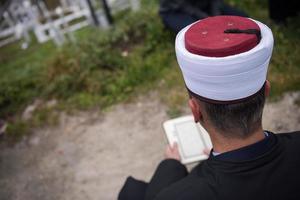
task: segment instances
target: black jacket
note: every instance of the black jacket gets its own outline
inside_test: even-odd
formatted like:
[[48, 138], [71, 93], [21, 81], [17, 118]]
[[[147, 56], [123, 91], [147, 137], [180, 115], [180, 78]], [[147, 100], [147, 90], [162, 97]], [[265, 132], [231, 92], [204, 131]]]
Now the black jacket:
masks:
[[[300, 200], [300, 132], [289, 133], [276, 135], [271, 133], [267, 140], [266, 139], [256, 144], [241, 149], [215, 156], [210, 155], [209, 159], [203, 162], [197, 166], [188, 174], [185, 166], [175, 160], [165, 160], [161, 162], [147, 187], [145, 200], [150, 200], [243, 200]], [[260, 149], [258, 154], [257, 149]]]
[[173, 12], [180, 12], [188, 14], [198, 18], [203, 18], [209, 16], [213, 16], [221, 14], [222, 0], [160, 0], [160, 13]]

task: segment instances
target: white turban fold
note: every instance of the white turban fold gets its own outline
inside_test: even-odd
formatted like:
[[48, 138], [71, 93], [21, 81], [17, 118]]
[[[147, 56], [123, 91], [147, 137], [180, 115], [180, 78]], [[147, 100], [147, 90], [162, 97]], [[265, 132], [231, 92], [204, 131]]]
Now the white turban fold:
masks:
[[188, 26], [179, 32], [176, 38], [175, 47], [177, 59], [179, 65], [181, 69], [186, 86], [192, 92], [202, 97], [217, 101], [234, 101], [248, 97], [259, 91], [265, 83], [269, 64], [272, 53], [274, 40], [273, 39], [272, 31], [267, 26], [260, 22], [253, 20], [260, 27], [261, 35], [261, 41], [253, 48], [246, 52], [234, 55], [223, 57], [212, 57], [197, 55], [189, 52], [185, 47], [185, 34], [187, 31], [193, 24]]

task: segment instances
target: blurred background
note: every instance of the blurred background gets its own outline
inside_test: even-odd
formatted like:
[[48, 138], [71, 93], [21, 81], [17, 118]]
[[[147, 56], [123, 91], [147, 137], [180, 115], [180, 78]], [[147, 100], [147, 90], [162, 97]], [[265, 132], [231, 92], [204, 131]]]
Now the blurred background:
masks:
[[[149, 178], [157, 162], [161, 159], [165, 141], [160, 124], [165, 120], [188, 113], [186, 106], [187, 97], [181, 75], [176, 62], [174, 49], [175, 31], [160, 17], [158, 0], [0, 0], [0, 168], [0, 199], [115, 199], [119, 189], [127, 175], [134, 173], [141, 178]], [[273, 0], [224, 0], [225, 3], [268, 25], [273, 31], [275, 42], [274, 51], [269, 70], [269, 79], [272, 85], [271, 96], [267, 109], [266, 127], [277, 131], [299, 128], [300, 116], [299, 108], [300, 102], [300, 24], [299, 7], [295, 1], [285, 1], [286, 7]]]

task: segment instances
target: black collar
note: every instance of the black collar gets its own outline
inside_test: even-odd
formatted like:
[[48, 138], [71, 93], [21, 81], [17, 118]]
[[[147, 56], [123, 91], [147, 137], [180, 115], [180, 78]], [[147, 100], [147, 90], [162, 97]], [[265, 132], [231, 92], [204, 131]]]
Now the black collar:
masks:
[[262, 155], [272, 148], [272, 145], [273, 147], [275, 141], [275, 137], [273, 133], [269, 132], [267, 132], [268, 134], [269, 135], [262, 140], [258, 142], [251, 145], [240, 148], [232, 151], [226, 152], [216, 156], [212, 155], [212, 151], [210, 154], [210, 158], [213, 157], [217, 160], [224, 161], [242, 161], [251, 160], [256, 158]]

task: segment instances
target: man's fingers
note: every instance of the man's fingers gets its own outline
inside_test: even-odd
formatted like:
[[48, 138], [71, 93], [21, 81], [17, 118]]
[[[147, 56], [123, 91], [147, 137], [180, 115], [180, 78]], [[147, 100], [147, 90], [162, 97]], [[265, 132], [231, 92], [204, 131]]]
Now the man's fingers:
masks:
[[166, 149], [166, 152], [172, 152], [172, 149], [170, 145], [168, 145]]
[[180, 156], [179, 152], [178, 145], [175, 141], [174, 143], [167, 146], [166, 154], [166, 158], [169, 158], [174, 159], [180, 161]]
[[177, 142], [174, 142], [172, 146], [172, 150], [171, 148], [172, 152], [176, 153], [180, 152], [178, 150], [178, 146]]
[[178, 149], [178, 145], [177, 142], [174, 142], [172, 147], [173, 151], [174, 149]]
[[203, 153], [208, 156], [210, 155], [210, 151], [212, 150], [208, 149], [205, 149], [204, 148]]

